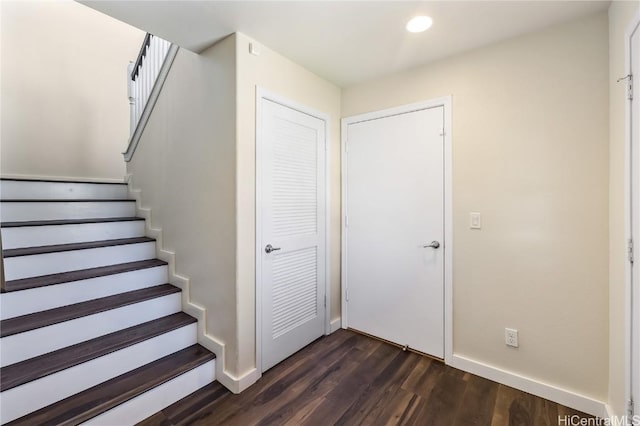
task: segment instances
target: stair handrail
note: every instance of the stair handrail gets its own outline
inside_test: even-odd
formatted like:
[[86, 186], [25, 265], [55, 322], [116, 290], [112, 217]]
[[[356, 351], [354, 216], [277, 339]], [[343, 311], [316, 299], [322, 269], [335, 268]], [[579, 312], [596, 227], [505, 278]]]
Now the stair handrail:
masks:
[[127, 68], [127, 85], [130, 110], [130, 134], [127, 150], [123, 153], [125, 161], [129, 162], [133, 156], [140, 138], [157, 100], [179, 48], [174, 44], [148, 32], [143, 40], [136, 62], [130, 62]]

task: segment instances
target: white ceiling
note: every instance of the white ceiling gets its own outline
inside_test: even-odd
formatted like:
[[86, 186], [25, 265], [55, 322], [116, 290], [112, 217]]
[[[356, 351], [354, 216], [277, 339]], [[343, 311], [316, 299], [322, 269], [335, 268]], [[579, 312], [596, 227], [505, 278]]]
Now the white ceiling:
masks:
[[[198, 52], [236, 31], [244, 33], [330, 81], [343, 87], [416, 66], [467, 50], [607, 9], [609, 1], [329, 1], [180, 1], [82, 0], [83, 4], [178, 44], [185, 48]], [[417, 14], [432, 16], [434, 23], [431, 29], [421, 34], [410, 34], [404, 28], [406, 21]]]

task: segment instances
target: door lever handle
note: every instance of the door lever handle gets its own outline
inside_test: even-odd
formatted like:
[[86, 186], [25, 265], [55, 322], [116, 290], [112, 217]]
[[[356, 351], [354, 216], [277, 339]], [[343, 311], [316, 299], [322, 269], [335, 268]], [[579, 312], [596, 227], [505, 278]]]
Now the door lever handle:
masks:
[[438, 249], [440, 247], [440, 243], [439, 242], [434, 240], [430, 243], [432, 244], [424, 245], [423, 248], [431, 248]]
[[274, 248], [271, 244], [267, 244], [265, 247], [265, 252], [268, 254], [274, 251], [281, 250], [281, 248]]

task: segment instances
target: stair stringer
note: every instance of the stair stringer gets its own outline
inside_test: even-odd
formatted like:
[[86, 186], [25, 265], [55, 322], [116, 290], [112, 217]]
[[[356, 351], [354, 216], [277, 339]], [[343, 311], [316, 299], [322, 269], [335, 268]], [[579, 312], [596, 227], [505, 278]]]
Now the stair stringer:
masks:
[[156, 239], [156, 250], [158, 258], [168, 263], [168, 270], [169, 282], [182, 290], [182, 310], [197, 319], [197, 342], [216, 355], [215, 369], [216, 367], [216, 378], [221, 384], [234, 393], [240, 393], [258, 380], [262, 376], [256, 367], [240, 377], [235, 376], [225, 369], [226, 347], [224, 342], [207, 332], [206, 325], [206, 309], [191, 300], [190, 293], [190, 278], [176, 271], [176, 257], [175, 252], [164, 249], [162, 228], [155, 228], [151, 226], [152, 208], [142, 206], [142, 189], [134, 187], [134, 174], [128, 173], [125, 177], [128, 187], [130, 197], [136, 201], [136, 211], [138, 216], [145, 218], [145, 225], [146, 235]]

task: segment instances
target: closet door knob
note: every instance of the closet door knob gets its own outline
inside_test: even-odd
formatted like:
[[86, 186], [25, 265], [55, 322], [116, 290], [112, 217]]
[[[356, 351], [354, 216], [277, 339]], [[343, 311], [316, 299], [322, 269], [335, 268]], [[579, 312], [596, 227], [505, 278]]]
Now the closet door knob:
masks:
[[274, 248], [271, 244], [267, 244], [265, 248], [265, 252], [268, 254], [274, 251], [281, 250], [281, 248]]
[[425, 248], [431, 248], [438, 249], [440, 247], [440, 243], [437, 241], [432, 241], [430, 244], [422, 246]]

